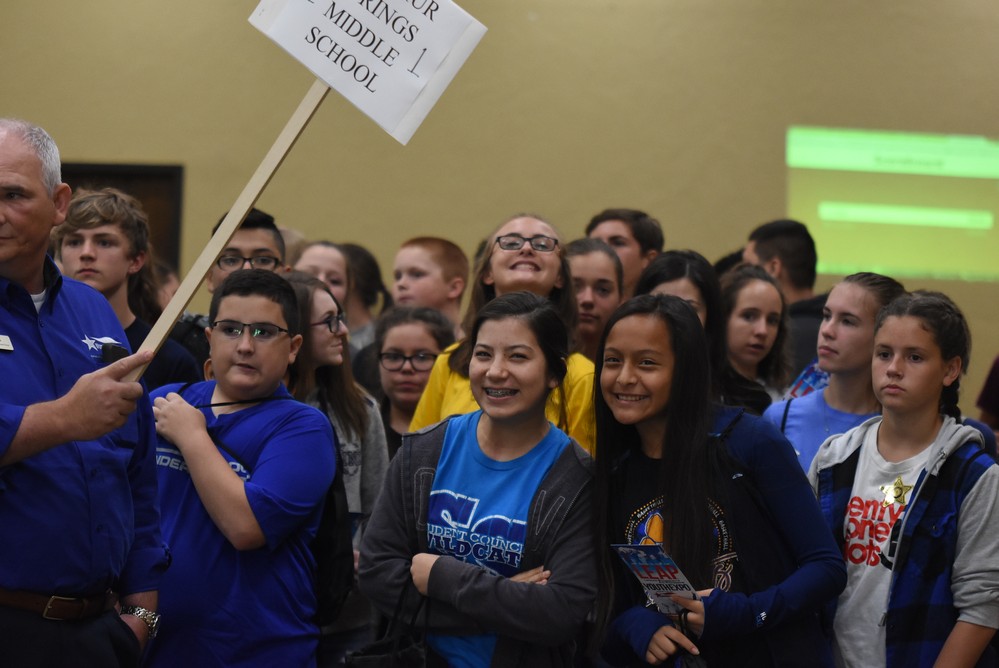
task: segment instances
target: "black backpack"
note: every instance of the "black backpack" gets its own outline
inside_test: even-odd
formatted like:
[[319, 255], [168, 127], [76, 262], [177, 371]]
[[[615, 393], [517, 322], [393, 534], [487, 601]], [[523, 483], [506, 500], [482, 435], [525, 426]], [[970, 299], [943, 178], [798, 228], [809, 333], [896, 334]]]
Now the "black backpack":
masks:
[[[343, 473], [343, 466], [339, 451], [336, 449], [336, 471], [332, 482], [326, 493], [324, 508], [311, 549], [317, 565], [316, 585], [317, 605], [316, 622], [320, 627], [332, 624], [338, 617], [348, 595], [355, 585], [354, 561], [352, 539], [352, 524], [349, 515]], [[250, 467], [209, 429], [208, 433], [217, 447], [238, 462], [247, 472], [252, 474]], [[320, 401], [324, 415], [329, 415], [327, 402], [322, 397]], [[193, 383], [186, 383], [176, 392], [181, 395]]]

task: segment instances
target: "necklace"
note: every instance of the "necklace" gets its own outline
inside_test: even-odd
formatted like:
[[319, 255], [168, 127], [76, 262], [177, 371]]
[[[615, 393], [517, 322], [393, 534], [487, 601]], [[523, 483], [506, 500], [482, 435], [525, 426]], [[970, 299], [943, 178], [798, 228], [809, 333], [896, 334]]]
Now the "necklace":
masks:
[[[254, 399], [241, 400], [225, 402], [206, 403], [192, 406], [199, 409], [203, 408], [224, 407], [230, 406], [266, 402], [270, 401], [292, 399], [288, 396], [277, 396], [272, 395]], [[185, 390], [195, 384], [192, 382], [188, 382], [177, 389], [176, 393], [182, 397]]]
[[828, 417], [829, 406], [825, 399], [824, 394], [822, 397], [822, 415], [824, 428], [827, 438], [830, 434], [830, 429]]
[[194, 407], [199, 409], [204, 408], [225, 407], [237, 405], [253, 404], [281, 400], [289, 399], [289, 397], [275, 396], [270, 396], [261, 398], [223, 402], [208, 403], [195, 405]]

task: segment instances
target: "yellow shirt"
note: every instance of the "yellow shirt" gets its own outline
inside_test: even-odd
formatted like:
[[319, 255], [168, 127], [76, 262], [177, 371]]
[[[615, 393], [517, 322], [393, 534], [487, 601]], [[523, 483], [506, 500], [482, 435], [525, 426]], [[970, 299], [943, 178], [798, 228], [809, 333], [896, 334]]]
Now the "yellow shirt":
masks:
[[[593, 401], [594, 364], [582, 354], [574, 353], [567, 359], [567, 373], [562, 385], [566, 399], [567, 425], [560, 425], [560, 397], [557, 391], [551, 392], [546, 407], [546, 415], [551, 422], [562, 429], [592, 455], [595, 447], [595, 418]], [[446, 349], [436, 360], [427, 385], [416, 408], [410, 429], [414, 431], [438, 422], [452, 415], [466, 414], [478, 410], [479, 406], [472, 395], [469, 379], [451, 370], [449, 363], [450, 356], [458, 344], [456, 343]]]

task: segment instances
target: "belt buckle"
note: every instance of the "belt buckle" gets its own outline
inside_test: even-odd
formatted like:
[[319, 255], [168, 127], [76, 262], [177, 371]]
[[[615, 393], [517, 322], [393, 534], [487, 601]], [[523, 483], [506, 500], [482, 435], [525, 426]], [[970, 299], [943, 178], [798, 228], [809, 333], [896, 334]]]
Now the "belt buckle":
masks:
[[75, 598], [61, 596], [55, 595], [50, 596], [45, 608], [42, 613], [42, 618], [55, 621], [65, 621], [66, 617], [60, 617], [50, 616], [49, 612], [53, 604], [58, 601], [67, 602], [74, 602], [80, 600]]

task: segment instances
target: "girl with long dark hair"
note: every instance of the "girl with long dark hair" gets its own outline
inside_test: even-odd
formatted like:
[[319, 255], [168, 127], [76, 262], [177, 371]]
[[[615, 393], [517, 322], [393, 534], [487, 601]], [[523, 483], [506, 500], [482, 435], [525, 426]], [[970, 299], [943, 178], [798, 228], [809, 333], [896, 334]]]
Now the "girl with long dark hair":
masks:
[[643, 272], [637, 284], [635, 294], [661, 294], [677, 296], [688, 302], [694, 309], [704, 329], [707, 339], [712, 377], [712, 397], [721, 404], [746, 408], [756, 414], [761, 414], [771, 402], [770, 396], [760, 384], [737, 373], [730, 363], [726, 353], [727, 325], [719, 282], [713, 267], [702, 255], [692, 250], [670, 250], [654, 258]]
[[[295, 398], [319, 408], [329, 417], [334, 429], [355, 547], [358, 545], [382, 484], [389, 463], [385, 431], [377, 404], [352, 377], [347, 344], [348, 330], [340, 303], [333, 295], [327, 283], [302, 272], [292, 272], [286, 275], [296, 294], [303, 334], [303, 342], [296, 360], [289, 368], [288, 388]], [[318, 658], [320, 667], [338, 664], [347, 651], [360, 647], [372, 638], [371, 608], [355, 588], [348, 596], [336, 621], [323, 628]]]
[[790, 380], [790, 344], [788, 306], [776, 280], [760, 267], [749, 265], [742, 265], [724, 275], [721, 279], [722, 299], [727, 329], [726, 344], [729, 363], [736, 372], [748, 380], [756, 382], [767, 391], [772, 399], [780, 399]]
[[[712, 666], [811, 666], [829, 664], [818, 620], [819, 607], [841, 590], [846, 576], [832, 539], [817, 527], [821, 515], [790, 446], [770, 424], [736, 409], [720, 409], [728, 414], [717, 417], [711, 403], [707, 341], [695, 311], [680, 297], [648, 295], [634, 298], [618, 309], [608, 324], [597, 358], [597, 468], [596, 517], [601, 576], [598, 624], [607, 629], [603, 655], [612, 665], [654, 665], [675, 657], [687, 662], [698, 656]], [[675, 619], [646, 606], [645, 594], [608, 546], [621, 543], [662, 545], [698, 591], [698, 600], [675, 599], [685, 610]], [[726, 424], [726, 434], [709, 434], [713, 423]]]

